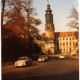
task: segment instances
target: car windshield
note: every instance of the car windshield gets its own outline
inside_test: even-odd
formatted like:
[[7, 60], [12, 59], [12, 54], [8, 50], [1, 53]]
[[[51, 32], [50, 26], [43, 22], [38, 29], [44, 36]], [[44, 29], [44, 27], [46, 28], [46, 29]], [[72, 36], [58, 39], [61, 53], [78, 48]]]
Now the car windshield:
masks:
[[28, 58], [20, 58], [17, 60], [26, 60]]

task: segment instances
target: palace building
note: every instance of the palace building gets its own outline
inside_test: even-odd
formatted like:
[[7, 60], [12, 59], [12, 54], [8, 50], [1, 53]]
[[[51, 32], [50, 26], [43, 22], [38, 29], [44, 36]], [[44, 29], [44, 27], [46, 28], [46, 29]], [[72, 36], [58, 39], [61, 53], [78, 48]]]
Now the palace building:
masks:
[[44, 53], [53, 55], [57, 53], [70, 53], [75, 50], [76, 51], [80, 50], [79, 49], [79, 41], [77, 37], [74, 35], [78, 35], [78, 31], [68, 32], [55, 32], [54, 24], [53, 21], [53, 17], [52, 10], [50, 8], [50, 4], [48, 3], [46, 12], [45, 17], [46, 22], [45, 27], [45, 33], [42, 33], [41, 35], [41, 39], [36, 39], [35, 37], [35, 41], [39, 44], [40, 47], [41, 45], [42, 50]]

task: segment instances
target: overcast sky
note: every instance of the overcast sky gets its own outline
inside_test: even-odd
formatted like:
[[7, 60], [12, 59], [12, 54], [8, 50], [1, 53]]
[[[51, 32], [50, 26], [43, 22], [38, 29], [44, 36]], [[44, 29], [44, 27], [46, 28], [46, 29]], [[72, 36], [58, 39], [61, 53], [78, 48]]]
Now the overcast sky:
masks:
[[[67, 22], [69, 22], [69, 19], [67, 17], [69, 16], [71, 8], [74, 6], [75, 7], [77, 7], [78, 1], [79, 0], [49, 0], [49, 1], [53, 15], [54, 24], [55, 28], [55, 32], [62, 32], [66, 31], [70, 31], [72, 30], [68, 27], [67, 26]], [[46, 32], [45, 31], [45, 11], [47, 8], [46, 4], [47, 6], [47, 0], [33, 0], [33, 4], [36, 9], [38, 14], [37, 18], [41, 19], [42, 23], [40, 26], [37, 27], [41, 30], [40, 33]]]

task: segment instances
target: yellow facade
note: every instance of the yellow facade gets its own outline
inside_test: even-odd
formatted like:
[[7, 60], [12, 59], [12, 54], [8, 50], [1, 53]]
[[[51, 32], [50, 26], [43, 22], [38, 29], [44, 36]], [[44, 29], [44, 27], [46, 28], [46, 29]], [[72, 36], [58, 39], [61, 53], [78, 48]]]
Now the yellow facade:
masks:
[[50, 29], [46, 30], [46, 37], [49, 38], [53, 38], [54, 40], [54, 33], [53, 29]]
[[[76, 53], [79, 53], [79, 41], [78, 37], [77, 39], [75, 35], [70, 33], [70, 34], [67, 32], [62, 33], [64, 32], [60, 32], [58, 36], [55, 32], [55, 35], [57, 35], [57, 37], [55, 37], [55, 39], [57, 43], [57, 44], [53, 42], [55, 41], [51, 39], [50, 41], [50, 39], [46, 41], [45, 39], [39, 40], [37, 40], [37, 42], [41, 47], [43, 52], [46, 53], [49, 51], [54, 54], [59, 53], [69, 53], [70, 54], [74, 51], [76, 51]], [[47, 35], [45, 33], [44, 38], [47, 38], [45, 36]], [[65, 35], [63, 34], [68, 33]], [[74, 33], [76, 32], [71, 32]]]
[[76, 40], [76, 37], [72, 35], [73, 36], [69, 35], [71, 36], [58, 37], [59, 46], [59, 50], [63, 53], [70, 53], [75, 50], [78, 50], [79, 48], [79, 42], [77, 38]]

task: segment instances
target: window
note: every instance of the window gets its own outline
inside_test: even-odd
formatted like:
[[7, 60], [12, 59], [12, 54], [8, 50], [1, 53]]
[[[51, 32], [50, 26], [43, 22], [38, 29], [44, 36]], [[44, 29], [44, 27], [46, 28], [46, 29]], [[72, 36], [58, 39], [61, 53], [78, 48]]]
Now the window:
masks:
[[71, 48], [69, 48], [69, 52], [71, 52]]
[[60, 46], [63, 46], [61, 44], [60, 42]]
[[63, 43], [63, 46], [65, 46], [65, 43]]
[[68, 42], [65, 44], [68, 45]]
[[65, 52], [65, 49], [64, 50]]
[[60, 39], [61, 41], [61, 38]]
[[71, 41], [70, 44], [71, 46]]
[[73, 44], [74, 46], [74, 41]]
[[74, 43], [78, 46], [78, 42]]

